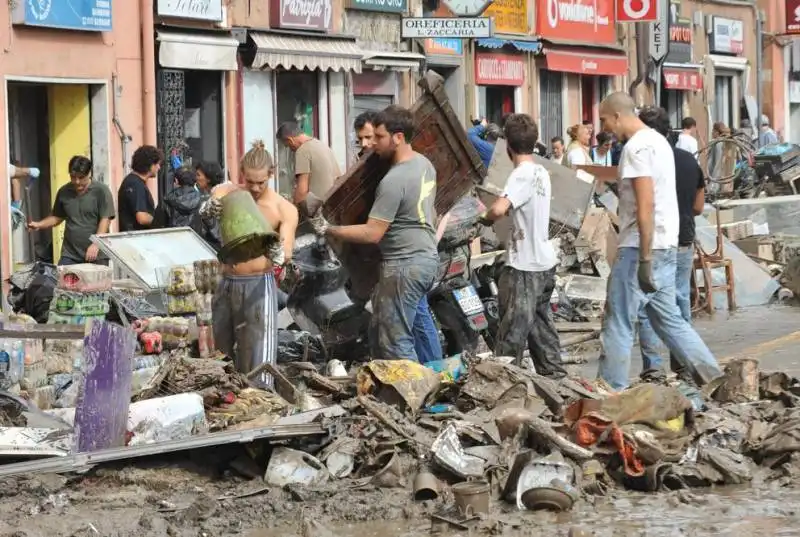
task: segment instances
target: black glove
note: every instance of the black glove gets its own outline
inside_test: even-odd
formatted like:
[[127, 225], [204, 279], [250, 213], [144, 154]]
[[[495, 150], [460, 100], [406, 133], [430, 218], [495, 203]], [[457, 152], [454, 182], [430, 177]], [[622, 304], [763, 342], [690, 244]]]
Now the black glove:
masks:
[[639, 284], [642, 291], [647, 294], [656, 292], [657, 290], [652, 278], [652, 261], [648, 260], [639, 260], [637, 275]]

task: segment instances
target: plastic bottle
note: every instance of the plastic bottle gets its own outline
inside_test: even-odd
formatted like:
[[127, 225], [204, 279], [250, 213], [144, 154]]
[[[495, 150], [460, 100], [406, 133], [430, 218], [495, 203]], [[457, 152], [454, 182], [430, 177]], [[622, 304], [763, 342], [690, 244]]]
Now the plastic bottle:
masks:
[[0, 389], [8, 389], [14, 384], [10, 377], [11, 358], [10, 355], [10, 346], [7, 340], [2, 340], [0, 347]]
[[23, 378], [25, 369], [25, 348], [22, 340], [13, 340], [12, 345], [12, 351], [10, 356], [11, 360], [11, 369], [12, 373], [11, 377], [14, 383], [18, 382]]

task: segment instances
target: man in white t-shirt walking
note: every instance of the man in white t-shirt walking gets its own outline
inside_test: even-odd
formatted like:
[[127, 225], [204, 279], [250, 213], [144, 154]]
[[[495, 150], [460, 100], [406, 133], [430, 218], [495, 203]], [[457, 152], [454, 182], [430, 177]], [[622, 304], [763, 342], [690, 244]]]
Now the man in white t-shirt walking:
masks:
[[510, 211], [512, 226], [508, 247], [508, 260], [498, 281], [500, 319], [495, 354], [499, 356], [514, 356], [520, 364], [525, 346], [527, 345], [537, 373], [546, 377], [560, 378], [566, 375], [561, 358], [559, 336], [552, 319], [550, 300], [555, 284], [555, 268], [557, 261], [554, 249], [548, 239], [550, 212], [551, 184], [549, 174], [544, 167], [534, 162], [533, 156], [538, 136], [538, 126], [528, 114], [512, 114], [506, 120], [503, 129], [509, 155], [515, 166], [508, 180], [503, 194], [484, 215], [482, 221], [488, 225], [504, 216]]
[[697, 126], [695, 119], [691, 117], [687, 117], [682, 120], [682, 131], [679, 135], [675, 147], [682, 149], [692, 154], [697, 159], [698, 155]]
[[625, 143], [619, 165], [619, 250], [609, 279], [606, 307], [601, 334], [602, 349], [598, 375], [618, 391], [629, 386], [631, 350], [633, 346], [637, 315], [643, 303], [652, 327], [671, 352], [699, 384], [705, 384], [722, 374], [715, 358], [691, 325], [682, 316], [676, 301], [675, 276], [680, 220], [676, 193], [673, 151], [665, 137], [645, 125], [635, 113], [635, 103], [629, 95], [617, 91], [601, 102], [600, 114], [604, 130], [612, 132]]

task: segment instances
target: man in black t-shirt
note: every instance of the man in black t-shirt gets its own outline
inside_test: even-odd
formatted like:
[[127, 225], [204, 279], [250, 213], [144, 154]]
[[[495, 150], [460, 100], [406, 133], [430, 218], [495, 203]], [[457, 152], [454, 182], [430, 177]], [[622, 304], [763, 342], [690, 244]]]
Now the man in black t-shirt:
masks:
[[[705, 200], [705, 178], [697, 161], [691, 153], [673, 146], [676, 177], [676, 191], [680, 221], [678, 244], [676, 259], [676, 301], [683, 317], [687, 322], [691, 322], [691, 276], [694, 256], [695, 216], [702, 214]], [[664, 373], [661, 363], [660, 349], [663, 345], [650, 324], [646, 314], [639, 313], [639, 338], [643, 361], [642, 378], [662, 378]], [[669, 118], [664, 108], [646, 107], [640, 113], [640, 120], [666, 137], [670, 134]], [[670, 356], [670, 368], [681, 377], [682, 369], [674, 356]]]
[[155, 205], [153, 197], [147, 186], [147, 180], [157, 177], [164, 158], [162, 152], [155, 147], [146, 145], [138, 148], [132, 156], [131, 165], [132, 171], [121, 183], [118, 193], [119, 232], [148, 229], [152, 226], [155, 210]]

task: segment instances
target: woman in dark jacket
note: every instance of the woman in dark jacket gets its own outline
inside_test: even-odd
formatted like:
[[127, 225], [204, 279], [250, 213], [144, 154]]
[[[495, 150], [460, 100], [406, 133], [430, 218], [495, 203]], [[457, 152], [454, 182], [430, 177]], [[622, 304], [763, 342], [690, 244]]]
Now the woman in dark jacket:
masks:
[[[212, 189], [225, 181], [225, 176], [223, 168], [217, 163], [212, 161], [201, 161], [195, 167], [196, 184], [202, 196], [201, 203], [209, 197]], [[209, 225], [197, 214], [192, 223], [193, 228], [217, 253], [222, 247], [218, 222], [215, 218]]]

